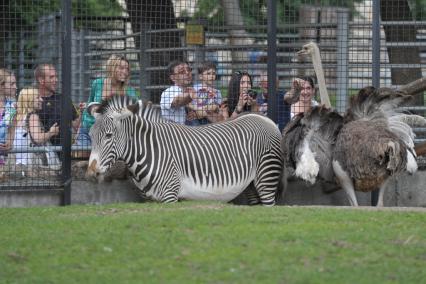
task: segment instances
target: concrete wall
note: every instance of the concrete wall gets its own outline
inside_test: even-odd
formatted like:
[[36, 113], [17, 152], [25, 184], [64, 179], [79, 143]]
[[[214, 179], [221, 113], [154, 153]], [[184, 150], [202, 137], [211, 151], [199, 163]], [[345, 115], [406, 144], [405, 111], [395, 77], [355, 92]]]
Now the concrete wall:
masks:
[[[72, 204], [103, 204], [129, 202], [142, 202], [143, 200], [139, 197], [137, 189], [130, 180], [116, 180], [99, 184], [92, 183], [87, 181], [78, 180], [74, 180], [72, 184], [71, 200]], [[397, 179], [391, 181], [387, 187], [384, 200], [385, 206], [411, 207], [426, 207], [426, 171], [419, 171], [413, 175], [402, 175]], [[324, 184], [318, 183], [312, 186], [304, 182], [298, 180], [289, 182], [284, 198], [279, 204], [288, 205], [324, 205], [345, 206], [349, 205], [346, 197], [343, 191], [339, 190], [331, 193], [324, 193]], [[57, 206], [61, 204], [62, 196], [62, 190], [34, 190], [30, 191], [8, 190], [0, 190], [0, 207]], [[360, 206], [370, 206], [371, 202], [371, 193], [356, 192]], [[244, 197], [239, 197], [235, 203], [242, 204], [246, 203]]]

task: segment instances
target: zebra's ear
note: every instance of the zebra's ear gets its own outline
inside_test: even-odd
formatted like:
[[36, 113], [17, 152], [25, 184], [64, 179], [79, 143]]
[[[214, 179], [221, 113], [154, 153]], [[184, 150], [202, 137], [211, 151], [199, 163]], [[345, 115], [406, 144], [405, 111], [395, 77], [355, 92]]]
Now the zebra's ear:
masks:
[[119, 121], [127, 118], [132, 115], [133, 115], [133, 112], [131, 111], [126, 107], [121, 110], [112, 114], [113, 119]]
[[140, 100], [136, 103], [131, 105], [129, 105], [126, 107], [128, 111], [132, 112], [133, 114], [137, 114], [139, 110], [139, 109], [143, 107], [143, 103], [142, 100]]

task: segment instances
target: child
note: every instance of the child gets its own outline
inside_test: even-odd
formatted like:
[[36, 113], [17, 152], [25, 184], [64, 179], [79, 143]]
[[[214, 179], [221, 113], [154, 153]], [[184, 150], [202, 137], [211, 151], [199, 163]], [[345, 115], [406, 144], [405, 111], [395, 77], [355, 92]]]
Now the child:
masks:
[[187, 120], [186, 124], [194, 126], [207, 124], [218, 120], [215, 116], [219, 116], [219, 107], [222, 102], [222, 97], [220, 91], [214, 88], [214, 83], [216, 79], [216, 68], [214, 64], [210, 62], [204, 62], [198, 69], [199, 76], [200, 82], [194, 85], [194, 88], [196, 92], [196, 96], [188, 105], [188, 109], [196, 112], [196, 119], [191, 120]]
[[7, 152], [12, 148], [14, 136], [14, 131], [16, 120], [15, 113], [16, 115], [16, 103], [15, 99], [16, 91], [16, 80], [15, 76], [11, 71], [4, 69], [0, 69], [0, 165], [4, 165], [6, 160]]

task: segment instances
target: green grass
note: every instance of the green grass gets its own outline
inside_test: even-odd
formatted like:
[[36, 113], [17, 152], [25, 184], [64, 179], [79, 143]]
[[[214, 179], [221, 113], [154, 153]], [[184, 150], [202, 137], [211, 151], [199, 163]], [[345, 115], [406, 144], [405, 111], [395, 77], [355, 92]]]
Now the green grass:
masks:
[[181, 202], [177, 204], [166, 205], [153, 203], [100, 206], [81, 206], [15, 209], [0, 208], [0, 283], [272, 283], [424, 283], [426, 276], [426, 212], [403, 212], [330, 208], [289, 207], [277, 206], [272, 208], [239, 206], [216, 203], [190, 202]]

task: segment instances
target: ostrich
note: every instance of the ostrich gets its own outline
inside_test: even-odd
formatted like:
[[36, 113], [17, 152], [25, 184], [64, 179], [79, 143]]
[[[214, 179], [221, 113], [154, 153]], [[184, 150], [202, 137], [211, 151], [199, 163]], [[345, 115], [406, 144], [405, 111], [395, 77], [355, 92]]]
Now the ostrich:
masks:
[[331, 109], [331, 105], [328, 93], [325, 82], [324, 73], [321, 60], [320, 52], [318, 47], [314, 42], [310, 42], [310, 43], [304, 45], [301, 50], [296, 54], [301, 55], [310, 55], [313, 63], [313, 65], [316, 75], [318, 81], [319, 89], [321, 104], [326, 105], [324, 106]]
[[386, 186], [391, 177], [405, 171], [412, 174], [417, 170], [416, 155], [414, 149], [414, 134], [410, 126], [404, 122], [404, 116], [395, 109], [412, 97], [404, 92], [387, 88], [380, 88], [365, 97], [358, 95], [352, 100], [344, 118], [343, 124], [337, 136], [332, 152], [332, 167], [338, 182], [346, 193], [352, 206], [358, 205], [354, 190], [366, 192], [379, 189], [379, 194], [377, 206], [383, 206], [383, 197]]
[[[426, 120], [421, 116], [406, 115], [398, 112], [396, 107], [407, 101], [412, 94], [426, 88], [424, 79], [416, 81], [412, 89], [410, 84], [404, 87], [399, 91], [386, 88], [377, 89], [369, 88], [362, 89], [351, 101], [350, 107], [344, 116], [323, 107], [315, 107], [303, 114], [296, 116], [283, 131], [282, 148], [285, 163], [287, 168], [294, 169], [294, 175], [312, 183], [316, 181], [317, 177], [331, 183], [337, 182], [345, 191], [351, 205], [358, 206], [354, 190], [367, 191], [380, 188], [378, 206], [383, 206], [383, 192], [390, 177], [404, 171], [412, 173], [417, 170], [413, 140], [414, 135], [408, 123], [426, 124]], [[314, 43], [306, 44], [300, 53], [312, 55], [315, 63], [314, 57], [318, 58], [318, 49]], [[316, 72], [320, 77], [323, 73], [320, 69], [321, 65], [316, 64]], [[320, 89], [326, 90], [323, 80], [319, 80]]]

